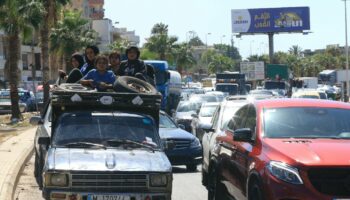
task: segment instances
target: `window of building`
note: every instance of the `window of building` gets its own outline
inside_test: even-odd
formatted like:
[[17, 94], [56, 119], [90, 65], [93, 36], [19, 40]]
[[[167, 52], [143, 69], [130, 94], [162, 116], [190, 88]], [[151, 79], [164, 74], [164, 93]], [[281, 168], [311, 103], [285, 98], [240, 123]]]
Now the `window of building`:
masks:
[[39, 53], [35, 53], [35, 64], [36, 70], [41, 70], [41, 54]]
[[22, 54], [22, 64], [23, 70], [28, 70], [28, 55], [26, 54]]

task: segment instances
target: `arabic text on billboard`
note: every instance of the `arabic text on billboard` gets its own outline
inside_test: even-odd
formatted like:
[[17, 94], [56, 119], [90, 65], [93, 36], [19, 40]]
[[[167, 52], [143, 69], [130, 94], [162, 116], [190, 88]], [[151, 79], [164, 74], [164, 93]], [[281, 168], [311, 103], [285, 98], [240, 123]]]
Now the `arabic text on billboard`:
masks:
[[231, 11], [232, 21], [232, 33], [257, 33], [280, 32], [300, 32], [304, 30], [310, 30], [310, 14], [309, 7], [291, 7], [287, 8], [277, 8], [255, 9], [245, 9], [233, 10]]

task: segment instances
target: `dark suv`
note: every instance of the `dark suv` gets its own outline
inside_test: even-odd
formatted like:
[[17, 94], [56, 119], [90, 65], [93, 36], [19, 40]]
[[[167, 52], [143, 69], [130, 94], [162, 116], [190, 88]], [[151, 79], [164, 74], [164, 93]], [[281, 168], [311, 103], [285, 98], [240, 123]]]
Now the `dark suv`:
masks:
[[348, 118], [350, 114], [350, 104], [333, 101], [298, 99], [278, 99], [257, 101], [244, 106], [236, 112], [227, 125], [227, 130], [216, 138], [216, 145], [211, 156], [211, 164], [208, 181], [209, 199], [224, 199], [233, 198], [241, 200], [282, 200], [286, 199], [301, 200], [325, 200], [350, 199], [350, 169], [349, 165], [350, 155], [350, 122]]

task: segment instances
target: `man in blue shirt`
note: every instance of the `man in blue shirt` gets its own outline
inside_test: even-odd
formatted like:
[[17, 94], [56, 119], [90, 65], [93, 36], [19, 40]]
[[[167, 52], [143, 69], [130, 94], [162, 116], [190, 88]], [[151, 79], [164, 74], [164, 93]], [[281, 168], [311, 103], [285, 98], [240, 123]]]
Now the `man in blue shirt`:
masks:
[[95, 61], [96, 69], [94, 69], [88, 72], [80, 81], [81, 84], [87, 86], [91, 86], [89, 87], [95, 88], [99, 91], [106, 91], [107, 89], [111, 89], [114, 82], [115, 82], [116, 78], [113, 72], [111, 71], [107, 71], [108, 64], [108, 60], [107, 57], [103, 56], [97, 56], [96, 60]]

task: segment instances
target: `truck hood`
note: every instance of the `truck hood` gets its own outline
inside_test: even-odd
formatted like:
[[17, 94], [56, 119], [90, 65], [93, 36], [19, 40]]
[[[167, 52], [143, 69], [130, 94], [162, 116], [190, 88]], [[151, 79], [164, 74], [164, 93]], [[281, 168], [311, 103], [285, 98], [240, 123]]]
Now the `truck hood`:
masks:
[[266, 149], [271, 160], [286, 162], [292, 162], [308, 166], [349, 166], [350, 162], [350, 154], [347, 152], [350, 152], [350, 140], [328, 139], [264, 139], [263, 145]]
[[63, 148], [51, 148], [48, 152], [48, 157], [45, 166], [45, 170], [80, 171], [136, 171], [159, 172], [171, 172], [171, 165], [164, 152], [156, 151], [155, 152], [137, 149], [138, 150], [109, 149], [95, 149]]

